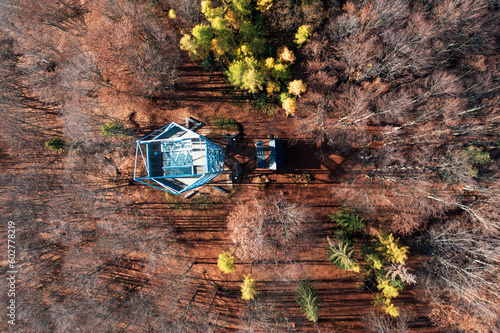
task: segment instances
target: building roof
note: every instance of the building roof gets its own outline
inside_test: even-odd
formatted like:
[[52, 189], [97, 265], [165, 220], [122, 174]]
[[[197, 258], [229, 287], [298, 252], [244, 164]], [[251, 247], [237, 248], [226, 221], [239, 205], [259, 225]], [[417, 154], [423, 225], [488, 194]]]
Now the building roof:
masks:
[[281, 139], [272, 139], [264, 141], [256, 141], [257, 168], [260, 169], [281, 170], [284, 168], [283, 143]]

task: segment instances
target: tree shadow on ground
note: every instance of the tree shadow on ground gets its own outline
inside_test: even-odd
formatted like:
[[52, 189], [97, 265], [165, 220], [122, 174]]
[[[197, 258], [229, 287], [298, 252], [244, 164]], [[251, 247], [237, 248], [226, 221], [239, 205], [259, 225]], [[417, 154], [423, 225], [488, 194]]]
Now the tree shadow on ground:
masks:
[[311, 144], [306, 141], [302, 140], [285, 140], [284, 145], [284, 162], [286, 171], [290, 171], [304, 169], [321, 169], [321, 162], [319, 156], [320, 151], [316, 145]]

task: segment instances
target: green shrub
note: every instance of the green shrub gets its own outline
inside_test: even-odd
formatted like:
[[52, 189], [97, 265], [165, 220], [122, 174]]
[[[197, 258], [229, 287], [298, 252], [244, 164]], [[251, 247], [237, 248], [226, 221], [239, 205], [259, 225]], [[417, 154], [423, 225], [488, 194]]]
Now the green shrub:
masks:
[[202, 210], [207, 210], [213, 208], [219, 201], [213, 199], [209, 197], [203, 196], [198, 196], [193, 199], [193, 209]]
[[239, 124], [235, 119], [231, 118], [221, 117], [217, 117], [219, 118], [215, 118], [212, 122], [212, 124], [216, 126], [218, 129], [228, 131], [237, 131], [239, 128]]
[[353, 240], [350, 235], [349, 233], [342, 229], [337, 229], [334, 234], [336, 239], [343, 242], [349, 246], [352, 246], [353, 244]]
[[250, 104], [253, 107], [258, 111], [264, 111], [268, 108], [269, 104], [269, 101], [267, 96], [263, 94], [262, 94], [256, 99], [251, 101]]
[[45, 142], [45, 146], [50, 150], [55, 150], [58, 152], [59, 152], [65, 148], [66, 142], [65, 144], [65, 139], [61, 137], [53, 137], [51, 138]]
[[107, 124], [102, 126], [101, 129], [101, 134], [105, 137], [117, 136], [122, 135], [125, 133], [125, 129], [123, 124], [118, 120], [113, 121], [115, 122], [107, 122]]
[[170, 209], [177, 210], [179, 210], [184, 209], [182, 208], [180, 200], [178, 196], [170, 193], [168, 192], [164, 192], [163, 195], [163, 199], [164, 201]]
[[295, 173], [290, 176], [293, 181], [298, 184], [300, 183], [303, 184], [307, 185], [312, 182], [313, 178], [313, 176], [309, 173], [305, 172], [307, 173]]
[[353, 214], [344, 204], [337, 213], [329, 215], [332, 221], [335, 222], [345, 230], [349, 232], [354, 232], [363, 230], [365, 226], [365, 220], [358, 215]]
[[483, 164], [491, 160], [489, 153], [484, 151], [485, 150], [481, 147], [470, 146], [466, 148], [466, 153], [470, 156], [472, 164]]

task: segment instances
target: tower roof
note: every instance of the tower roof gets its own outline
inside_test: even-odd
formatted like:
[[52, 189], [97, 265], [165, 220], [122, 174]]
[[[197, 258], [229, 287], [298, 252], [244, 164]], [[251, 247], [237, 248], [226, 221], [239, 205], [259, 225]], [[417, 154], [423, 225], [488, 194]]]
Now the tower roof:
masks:
[[184, 192], [206, 184], [224, 172], [224, 149], [201, 135], [175, 123], [172, 123], [160, 129], [137, 141], [136, 156], [134, 175], [134, 180], [153, 187], [176, 194]]

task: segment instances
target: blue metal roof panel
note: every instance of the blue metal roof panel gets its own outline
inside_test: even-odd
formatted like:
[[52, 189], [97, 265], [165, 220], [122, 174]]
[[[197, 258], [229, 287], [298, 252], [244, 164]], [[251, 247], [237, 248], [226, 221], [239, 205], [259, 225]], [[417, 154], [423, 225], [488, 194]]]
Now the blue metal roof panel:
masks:
[[266, 153], [264, 143], [264, 141], [258, 141], [256, 142], [257, 160], [257, 168], [259, 168], [263, 169], [267, 168]]

